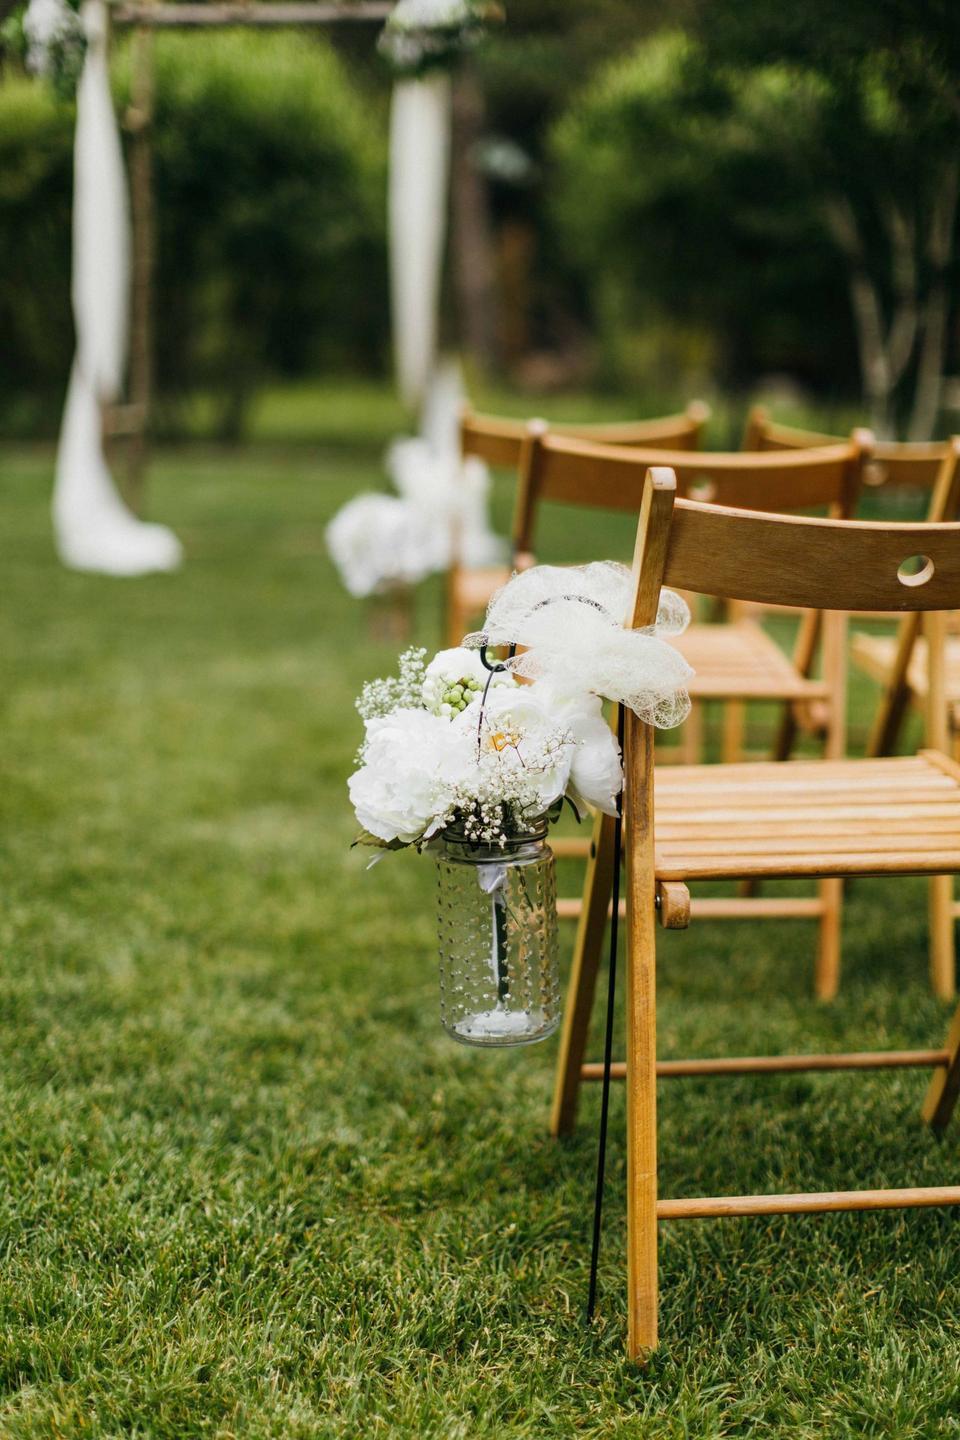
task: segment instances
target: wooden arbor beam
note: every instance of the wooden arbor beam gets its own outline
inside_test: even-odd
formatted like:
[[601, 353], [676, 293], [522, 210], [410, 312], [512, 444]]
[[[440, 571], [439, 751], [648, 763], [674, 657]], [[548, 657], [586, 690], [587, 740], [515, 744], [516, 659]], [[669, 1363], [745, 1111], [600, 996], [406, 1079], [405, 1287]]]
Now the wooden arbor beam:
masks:
[[259, 0], [212, 0], [208, 3], [155, 3], [134, 1], [113, 6], [111, 12], [113, 23], [119, 26], [139, 26], [157, 28], [320, 26], [340, 22], [377, 22], [385, 20], [395, 8], [391, 0], [294, 0], [279, 0], [275, 3]]

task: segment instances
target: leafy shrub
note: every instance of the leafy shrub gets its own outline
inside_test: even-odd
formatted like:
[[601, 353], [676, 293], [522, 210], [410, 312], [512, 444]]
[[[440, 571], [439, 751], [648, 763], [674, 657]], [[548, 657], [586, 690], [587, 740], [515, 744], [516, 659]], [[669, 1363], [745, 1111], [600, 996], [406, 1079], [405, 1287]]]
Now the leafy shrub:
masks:
[[65, 381], [72, 344], [69, 290], [72, 112], [56, 101], [46, 86], [14, 76], [0, 86], [0, 254], [4, 258], [0, 296], [0, 404], [7, 411], [15, 402], [23, 423], [31, 428], [55, 424], [60, 388]]
[[[382, 361], [387, 327], [384, 202], [385, 120], [353, 84], [329, 44], [314, 35], [225, 33], [156, 36], [154, 154], [157, 242], [155, 329], [158, 389], [170, 397], [199, 386], [222, 397], [220, 430], [236, 435], [251, 391], [265, 374], [295, 375], [330, 366], [366, 369]], [[72, 113], [52, 100], [42, 86], [14, 79], [0, 87], [0, 245], [5, 256], [15, 253], [17, 281], [0, 286], [0, 323], [8, 336], [0, 371], [7, 392], [56, 388], [66, 378], [72, 341], [68, 301]], [[115, 65], [117, 112], [123, 116], [129, 93], [128, 55], [120, 48]]]
[[652, 379], [682, 384], [706, 370], [721, 371], [724, 381], [749, 379], [760, 371], [786, 371], [855, 386], [856, 367], [843, 273], [822, 232], [814, 192], [786, 174], [777, 148], [753, 121], [750, 92], [704, 66], [695, 40], [678, 31], [663, 31], [640, 45], [631, 54], [603, 68], [557, 124], [552, 137], [557, 229], [582, 277], [609, 379], [649, 384]]

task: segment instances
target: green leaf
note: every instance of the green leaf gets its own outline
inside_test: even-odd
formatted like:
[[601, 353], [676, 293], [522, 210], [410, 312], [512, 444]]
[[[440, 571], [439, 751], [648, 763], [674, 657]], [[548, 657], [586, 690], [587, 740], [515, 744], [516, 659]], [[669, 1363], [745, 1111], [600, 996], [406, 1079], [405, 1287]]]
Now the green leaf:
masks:
[[351, 848], [358, 846], [365, 846], [387, 850], [399, 850], [408, 848], [408, 843], [397, 839], [386, 841], [362, 828], [351, 843]]

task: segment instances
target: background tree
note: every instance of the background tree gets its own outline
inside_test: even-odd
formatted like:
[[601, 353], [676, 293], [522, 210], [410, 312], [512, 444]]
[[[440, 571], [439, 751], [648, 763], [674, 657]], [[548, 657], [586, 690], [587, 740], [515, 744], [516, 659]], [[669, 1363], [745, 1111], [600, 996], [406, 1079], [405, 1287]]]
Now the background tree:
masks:
[[638, 383], [658, 375], [670, 385], [690, 386], [706, 371], [727, 385], [747, 385], [760, 373], [785, 371], [811, 384], [842, 389], [856, 364], [840, 269], [816, 218], [810, 186], [785, 183], [781, 149], [752, 116], [769, 77], [721, 74], [707, 66], [699, 42], [681, 30], [660, 33], [601, 71], [556, 127], [553, 138], [555, 226], [579, 269], [602, 342], [604, 368], [611, 379], [635, 369]]
[[723, 68], [733, 77], [766, 73], [775, 83], [754, 88], [754, 123], [775, 138], [792, 181], [809, 185], [816, 196], [816, 213], [843, 260], [858, 342], [863, 387], [876, 429], [888, 432], [900, 417], [910, 438], [925, 438], [936, 422], [957, 299], [958, 193], [960, 178], [960, 22], [952, 0], [927, 0], [920, 6], [902, 0], [851, 0], [843, 5], [811, 0], [800, 9], [742, 0], [702, 2], [696, 22], [706, 66]]

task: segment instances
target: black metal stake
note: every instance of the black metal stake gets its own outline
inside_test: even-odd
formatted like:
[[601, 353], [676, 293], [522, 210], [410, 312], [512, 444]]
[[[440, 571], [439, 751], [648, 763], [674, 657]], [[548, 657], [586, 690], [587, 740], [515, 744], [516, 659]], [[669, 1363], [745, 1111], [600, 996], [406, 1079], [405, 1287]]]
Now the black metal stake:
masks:
[[[622, 835], [622, 792], [618, 800], [614, 831], [612, 897], [612, 912], [610, 926], [610, 940], [600, 1125], [599, 1129], [592, 1246], [586, 1318], [588, 1324], [592, 1322], [595, 1310], [602, 1223], [607, 1135], [608, 1127], [616, 980]], [[618, 714], [617, 735], [622, 757], [624, 746], [624, 711], [621, 705]]]
[[[589, 1285], [586, 1313], [587, 1324], [591, 1323], [595, 1313], [602, 1221], [608, 1128], [619, 924], [619, 904], [621, 875], [623, 810], [622, 793], [618, 798], [614, 830], [612, 897], [602, 1088]], [[480, 646], [480, 661], [489, 672], [481, 702], [481, 727], [484, 703], [494, 674], [508, 669], [501, 663], [491, 663], [487, 657], [487, 646]], [[617, 729], [618, 744], [623, 758], [625, 729], [623, 705], [618, 708]], [[585, 599], [586, 603], [597, 604], [584, 597], [570, 595], [562, 599]], [[515, 654], [516, 646], [510, 645], [510, 658]]]

